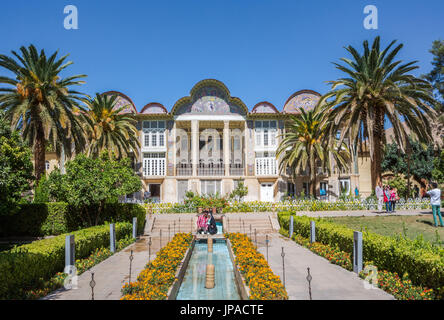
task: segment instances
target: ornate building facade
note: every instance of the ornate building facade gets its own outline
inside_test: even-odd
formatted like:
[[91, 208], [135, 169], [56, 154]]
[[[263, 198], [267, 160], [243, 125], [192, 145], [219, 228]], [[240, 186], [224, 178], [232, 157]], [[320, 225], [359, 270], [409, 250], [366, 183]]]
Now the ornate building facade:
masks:
[[[240, 98], [230, 96], [229, 90], [221, 81], [208, 79], [199, 82], [192, 88], [189, 95], [179, 99], [169, 111], [161, 103], [149, 103], [138, 112], [136, 107], [129, 97], [119, 92], [111, 91], [104, 94], [115, 94], [119, 96], [118, 106], [127, 106], [124, 112], [133, 113], [138, 120], [141, 147], [139, 151], [139, 159], [136, 169], [143, 182], [144, 188], [136, 197], [140, 198], [147, 195], [154, 201], [171, 202], [182, 202], [188, 190], [201, 194], [229, 194], [241, 180], [248, 187], [249, 193], [245, 200], [278, 201], [287, 195], [299, 197], [308, 192], [309, 188], [308, 175], [302, 173], [295, 177], [285, 172], [279, 172], [279, 161], [276, 157], [276, 151], [285, 128], [285, 124], [289, 114], [296, 114], [300, 107], [312, 110], [320, 98], [320, 94], [311, 90], [298, 91], [289, 97], [281, 112], [272, 104], [264, 101], [256, 104], [250, 111]], [[326, 190], [329, 198], [335, 198], [341, 193], [351, 193], [357, 187], [362, 195], [370, 194], [369, 162], [364, 158], [355, 158], [348, 171], [340, 171], [333, 169], [329, 176], [318, 167], [318, 193], [321, 188]]]

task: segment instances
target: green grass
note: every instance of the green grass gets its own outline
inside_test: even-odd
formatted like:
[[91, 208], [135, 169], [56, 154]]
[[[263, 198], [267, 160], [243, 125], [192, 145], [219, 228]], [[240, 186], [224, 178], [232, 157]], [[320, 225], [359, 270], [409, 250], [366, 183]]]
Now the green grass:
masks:
[[434, 243], [437, 243], [437, 239], [439, 236], [439, 243], [444, 246], [444, 227], [434, 227], [433, 216], [431, 215], [420, 215], [418, 216], [386, 216], [364, 217], [345, 217], [325, 218], [328, 220], [337, 223], [345, 225], [350, 228], [354, 229], [358, 231], [365, 230], [386, 236], [395, 236], [401, 234], [413, 240], [422, 234], [424, 240]]

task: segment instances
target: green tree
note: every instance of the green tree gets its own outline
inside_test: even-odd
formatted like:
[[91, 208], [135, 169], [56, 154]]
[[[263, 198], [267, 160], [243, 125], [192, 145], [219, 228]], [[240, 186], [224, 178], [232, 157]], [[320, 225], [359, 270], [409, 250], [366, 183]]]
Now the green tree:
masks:
[[31, 151], [23, 142], [18, 132], [11, 130], [9, 124], [4, 118], [2, 113], [0, 113], [0, 214], [6, 214], [14, 211], [17, 204], [21, 201], [23, 193], [30, 190], [30, 183], [33, 181], [31, 155]]
[[432, 176], [433, 180], [439, 183], [444, 184], [444, 150], [442, 150], [440, 155], [433, 160], [433, 165], [434, 167], [432, 172]]
[[86, 75], [79, 75], [62, 78], [60, 73], [73, 62], [65, 62], [67, 56], [57, 59], [58, 51], [47, 58], [44, 49], [39, 54], [36, 48], [32, 45], [27, 48], [20, 47], [21, 55], [12, 50], [12, 53], [16, 60], [5, 55], [0, 55], [0, 66], [15, 74], [13, 78], [0, 76], [0, 84], [5, 84], [9, 87], [0, 88], [0, 109], [4, 109], [12, 126], [20, 130], [25, 141], [33, 147], [35, 174], [37, 182], [45, 172], [45, 145], [49, 141], [55, 146], [62, 144], [68, 154], [74, 145], [76, 152], [80, 152], [85, 144], [84, 134], [81, 125], [82, 113], [74, 114], [76, 110], [84, 110], [80, 103], [83, 99], [83, 95], [76, 91], [69, 89], [85, 82], [77, 80]]
[[286, 170], [286, 168], [290, 168], [295, 176], [299, 174], [307, 168], [310, 179], [310, 196], [316, 196], [316, 168], [318, 163], [329, 172], [331, 168], [331, 155], [338, 167], [348, 167], [349, 158], [350, 156], [348, 148], [342, 142], [342, 148], [337, 148], [335, 139], [327, 135], [326, 125], [323, 114], [315, 110], [306, 111], [300, 107], [300, 114], [296, 116], [290, 116], [290, 121], [282, 140], [277, 150], [277, 157], [281, 158], [280, 165], [280, 171]]
[[[118, 160], [109, 157], [108, 153], [103, 153], [97, 158], [90, 158], [82, 154], [76, 156], [74, 160], [66, 162], [66, 174], [62, 176], [59, 170], [52, 171], [46, 183], [51, 200], [66, 202], [74, 206], [78, 209], [85, 224], [90, 225], [97, 225], [101, 220], [101, 216], [105, 203], [112, 202], [117, 202], [119, 197], [128, 194], [140, 191], [143, 188], [140, 179], [134, 172], [130, 165], [130, 160], [126, 158]], [[87, 210], [92, 206], [97, 207], [97, 210]]]
[[111, 155], [113, 152], [118, 158], [125, 157], [131, 154], [138, 155], [136, 151], [140, 146], [138, 135], [138, 131], [136, 127], [137, 120], [130, 114], [120, 113], [126, 106], [116, 108], [117, 95], [107, 96], [97, 94], [95, 99], [89, 101], [89, 105], [90, 109], [87, 113], [88, 125], [87, 129], [89, 142], [88, 153], [90, 156], [97, 157], [101, 152], [106, 150]]
[[333, 135], [340, 131], [340, 141], [348, 137], [352, 145], [357, 147], [362, 151], [369, 151], [371, 163], [372, 190], [381, 179], [382, 169], [383, 148], [386, 142], [384, 121], [390, 122], [394, 129], [394, 137], [397, 144], [405, 151], [408, 146], [408, 134], [405, 129], [404, 124], [414, 133], [421, 142], [431, 142], [431, 134], [429, 118], [437, 115], [432, 106], [436, 103], [431, 92], [431, 86], [429, 82], [415, 77], [409, 73], [418, 68], [416, 61], [404, 63], [400, 60], [393, 60], [404, 45], [400, 44], [391, 50], [396, 41], [392, 41], [386, 49], [380, 50], [380, 38], [376, 37], [370, 49], [368, 41], [363, 42], [364, 52], [360, 53], [350, 45], [345, 49], [352, 55], [352, 59], [340, 58], [345, 65], [335, 64], [340, 71], [344, 72], [346, 76], [335, 81], [330, 81], [331, 90], [321, 98], [319, 104], [330, 117], [330, 134]]
[[432, 60], [433, 69], [427, 74], [422, 76], [427, 80], [433, 85], [436, 101], [437, 99], [437, 110], [439, 115], [435, 118], [431, 119], [432, 131], [433, 136], [436, 147], [440, 148], [444, 147], [444, 40], [437, 40], [433, 42], [430, 52], [433, 56], [433, 62]]
[[229, 198], [238, 201], [242, 201], [244, 197], [248, 195], [248, 187], [244, 185], [244, 181], [240, 181], [235, 189], [230, 193]]
[[[431, 180], [433, 168], [434, 152], [432, 145], [426, 146], [416, 141], [409, 137], [410, 149], [410, 175], [419, 183], [421, 183], [421, 179]], [[396, 174], [402, 174], [407, 177], [409, 173], [408, 162], [407, 164], [408, 155], [402, 151], [396, 143], [391, 143], [386, 146], [384, 155], [381, 167], [384, 172], [390, 171]]]

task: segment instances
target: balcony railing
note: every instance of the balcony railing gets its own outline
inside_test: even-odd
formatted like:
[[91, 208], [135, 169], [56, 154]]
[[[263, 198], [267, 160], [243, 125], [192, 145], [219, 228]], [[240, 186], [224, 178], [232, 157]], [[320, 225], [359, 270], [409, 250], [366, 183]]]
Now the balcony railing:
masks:
[[256, 158], [256, 175], [259, 176], [264, 176], [277, 175], [277, 160], [274, 158], [271, 157], [267, 158]]
[[201, 176], [221, 176], [225, 175], [225, 168], [224, 163], [219, 163], [215, 164], [209, 163], [211, 164], [202, 164], [202, 163], [198, 165], [198, 175]]
[[180, 163], [181, 164], [177, 164], [176, 171], [176, 176], [191, 176], [193, 172], [193, 169], [192, 164]]
[[230, 175], [233, 176], [242, 176], [246, 173], [245, 172], [243, 164], [230, 164]]

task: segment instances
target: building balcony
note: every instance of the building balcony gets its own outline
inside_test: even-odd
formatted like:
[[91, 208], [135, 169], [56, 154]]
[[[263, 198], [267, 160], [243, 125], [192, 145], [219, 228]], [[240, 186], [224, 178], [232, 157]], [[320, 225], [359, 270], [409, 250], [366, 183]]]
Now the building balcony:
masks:
[[212, 164], [213, 163], [207, 164], [202, 164], [202, 163], [198, 165], [198, 176], [224, 176], [225, 174], [225, 168], [224, 163], [220, 163]]
[[233, 176], [241, 176], [245, 175], [245, 169], [243, 165], [244, 164], [230, 164], [230, 175]]
[[255, 162], [256, 172], [256, 176], [274, 176], [278, 174], [277, 165], [277, 160], [274, 158], [269, 157], [271, 158], [256, 158]]
[[184, 163], [179, 163], [181, 164], [177, 164], [176, 171], [176, 176], [192, 176], [193, 172], [193, 168], [192, 164]]

